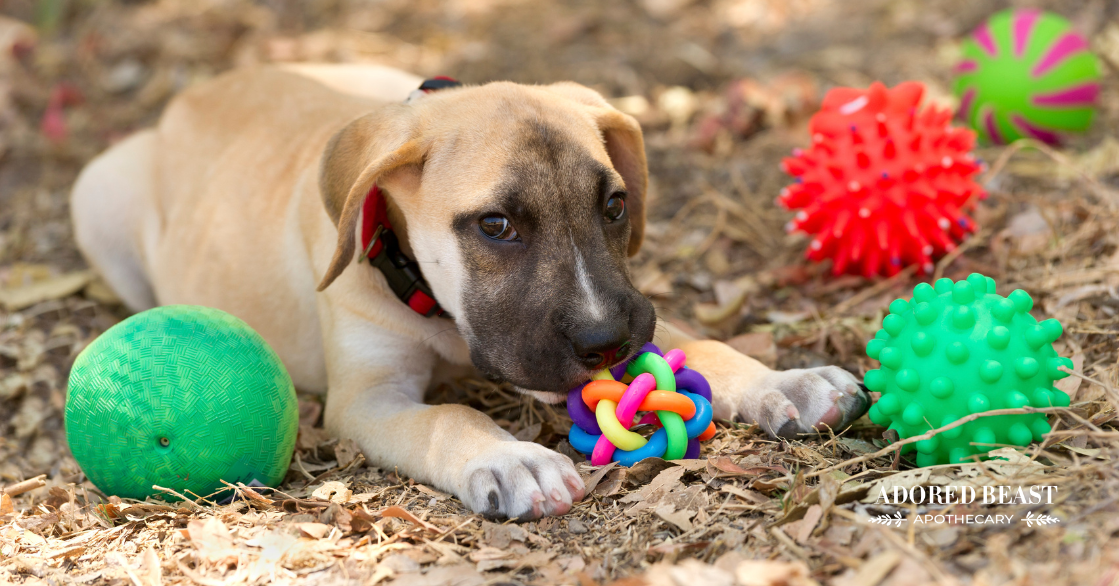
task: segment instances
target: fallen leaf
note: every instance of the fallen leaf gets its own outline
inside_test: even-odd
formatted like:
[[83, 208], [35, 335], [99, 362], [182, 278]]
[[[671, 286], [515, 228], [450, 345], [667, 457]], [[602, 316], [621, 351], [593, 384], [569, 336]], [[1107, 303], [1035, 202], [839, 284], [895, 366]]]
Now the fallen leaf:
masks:
[[777, 356], [777, 347], [772, 332], [752, 332], [733, 337], [725, 343], [741, 353], [756, 359], [772, 369], [776, 366]]
[[754, 504], [763, 504], [771, 500], [758, 492], [752, 490], [742, 489], [730, 484], [727, 484], [722, 486], [720, 490], [739, 497]]
[[652, 481], [658, 474], [667, 469], [677, 465], [656, 457], [652, 457], [644, 459], [627, 469], [627, 479], [637, 485], [644, 485]]
[[861, 566], [856, 574], [848, 578], [837, 580], [836, 584], [840, 586], [877, 586], [898, 564], [901, 560], [901, 554], [894, 550], [888, 550], [877, 554]]
[[817, 582], [811, 579], [808, 568], [801, 562], [788, 562], [765, 560], [747, 560], [739, 563], [735, 570], [738, 586], [817, 586]]
[[296, 523], [295, 526], [304, 536], [314, 539], [320, 539], [327, 535], [331, 530], [331, 526], [321, 523], [308, 522], [304, 523]]
[[626, 478], [626, 471], [623, 469], [614, 469], [590, 492], [601, 497], [612, 496], [618, 493], [621, 489]]
[[9, 495], [5, 493], [0, 493], [0, 515], [6, 515], [14, 513], [14, 508], [13, 503]]
[[361, 454], [361, 450], [353, 440], [347, 438], [339, 441], [335, 448], [335, 456], [339, 466], [344, 468], [358, 458]]
[[[1080, 377], [1074, 375], [1070, 375], [1053, 383], [1055, 387], [1069, 395], [1071, 402], [1075, 403], [1078, 399], [1077, 395], [1083, 381]], [[1083, 352], [1078, 352], [1071, 357], [1073, 364], [1072, 371], [1082, 375], [1085, 358]]]
[[246, 541], [247, 545], [261, 548], [260, 558], [266, 561], [273, 562], [277, 562], [282, 558], [285, 553], [298, 543], [298, 538], [286, 532], [276, 530], [263, 533], [250, 540]]
[[611, 462], [606, 464], [584, 479], [584, 486], [585, 494], [589, 494], [593, 492], [599, 483], [606, 474], [617, 467], [617, 462]]
[[145, 550], [142, 560], [141, 569], [141, 576], [144, 586], [162, 586], [162, 569], [160, 561], [156, 552], [153, 546], [149, 545]]
[[312, 492], [312, 498], [324, 501], [332, 502], [338, 504], [346, 504], [353, 493], [343, 483], [336, 481], [328, 481]]
[[697, 513], [694, 511], [681, 510], [677, 511], [673, 505], [670, 504], [655, 508], [654, 512], [657, 516], [685, 531], [691, 531], [693, 527], [691, 520]]
[[507, 548], [514, 542], [526, 542], [528, 539], [528, 532], [520, 526], [515, 524], [499, 524], [486, 521], [482, 523], [483, 535], [483, 543], [493, 548], [503, 550]]
[[404, 519], [425, 529], [438, 532], [438, 528], [420, 519], [410, 512], [399, 506], [390, 506], [378, 512], [376, 516], [385, 517], [390, 517]]
[[220, 563], [236, 557], [232, 536], [227, 527], [217, 517], [212, 517], [205, 520], [193, 520], [188, 523], [187, 530], [189, 538], [203, 560], [215, 563]]
[[823, 516], [823, 509], [819, 504], [810, 506], [805, 515], [799, 522], [798, 520], [799, 525], [794, 536], [798, 543], [804, 544], [810, 536]]
[[518, 441], [534, 441], [539, 435], [542, 428], [542, 422], [538, 422], [525, 427], [513, 435]]
[[94, 278], [94, 272], [86, 270], [69, 273], [12, 289], [0, 289], [0, 305], [9, 311], [17, 311], [44, 301], [63, 298], [76, 293], [82, 289]]
[[417, 484], [413, 487], [421, 492], [441, 501], [451, 497], [451, 495], [436, 490], [421, 484]]

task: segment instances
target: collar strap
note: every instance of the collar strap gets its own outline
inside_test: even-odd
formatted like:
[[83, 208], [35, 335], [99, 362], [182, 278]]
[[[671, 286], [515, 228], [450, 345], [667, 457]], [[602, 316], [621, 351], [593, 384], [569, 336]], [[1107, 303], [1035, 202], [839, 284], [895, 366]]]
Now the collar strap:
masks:
[[[403, 253], [387, 215], [386, 201], [379, 187], [374, 184], [365, 198], [362, 213], [362, 234], [363, 256], [383, 274], [389, 286], [397, 297], [417, 313], [426, 317], [449, 315], [439, 305], [418, 264]], [[460, 86], [460, 82], [442, 76], [423, 81], [417, 92], [428, 93], [444, 88]]]

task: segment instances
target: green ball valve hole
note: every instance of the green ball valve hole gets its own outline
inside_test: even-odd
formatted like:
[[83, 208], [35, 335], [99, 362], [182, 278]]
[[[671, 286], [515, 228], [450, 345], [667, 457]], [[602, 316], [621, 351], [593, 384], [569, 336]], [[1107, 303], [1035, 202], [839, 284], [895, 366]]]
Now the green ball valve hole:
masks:
[[169, 448], [170, 444], [170, 440], [166, 437], [159, 437], [158, 442], [159, 446], [164, 449]]

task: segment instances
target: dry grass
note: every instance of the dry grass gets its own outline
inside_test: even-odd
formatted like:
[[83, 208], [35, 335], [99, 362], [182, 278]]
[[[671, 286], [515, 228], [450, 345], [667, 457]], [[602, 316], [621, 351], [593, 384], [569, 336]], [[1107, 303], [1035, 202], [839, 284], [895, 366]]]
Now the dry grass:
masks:
[[[45, 486], [0, 499], [0, 582], [70, 584], [252, 583], [549, 584], [651, 583], [681, 585], [1119, 584], [1117, 372], [1119, 317], [1119, 21], [1116, 7], [1097, 1], [1052, 3], [1085, 27], [1108, 64], [1102, 114], [1095, 130], [1059, 152], [1014, 147], [978, 153], [992, 164], [984, 180], [992, 195], [976, 212], [983, 230], [936, 267], [938, 275], [959, 278], [975, 270], [995, 277], [1003, 294], [1020, 287], [1033, 293], [1037, 317], [1058, 317], [1067, 327], [1057, 350], [1074, 358], [1077, 374], [1062, 381], [1074, 404], [1050, 414], [1056, 430], [1045, 443], [1000, 461], [915, 470], [884, 447], [881, 430], [864, 419], [840, 434], [789, 442], [769, 440], [753, 426], [723, 421], [698, 462], [647, 461], [631, 469], [582, 467], [593, 493], [565, 517], [517, 525], [491, 523], [465, 510], [457, 500], [389, 471], [367, 467], [352, 445], [322, 435], [317, 398], [305, 397], [297, 460], [278, 492], [243, 490], [233, 504], [136, 502], [104, 497], [83, 476], [66, 449], [61, 419], [67, 370], [77, 352], [125, 314], [88, 275], [71, 241], [65, 196], [78, 168], [112, 141], [153, 121], [169, 96], [185, 85], [240, 64], [295, 60], [379, 61], [430, 75], [449, 73], [472, 83], [501, 78], [528, 82], [574, 79], [594, 86], [640, 116], [646, 132], [653, 184], [648, 244], [633, 263], [636, 283], [674, 320], [733, 343], [781, 367], [838, 363], [861, 375], [870, 365], [861, 348], [880, 323], [884, 306], [918, 282], [910, 273], [877, 282], [830, 277], [799, 259], [804, 241], [782, 233], [786, 216], [771, 200], [785, 180], [776, 163], [805, 139], [803, 125], [822, 89], [834, 85], [921, 79], [942, 100], [955, 38], [1003, 3], [743, 0], [538, 3], [521, 0], [250, 2], [242, 1], [78, 2], [22, 0], [4, 3], [3, 11], [40, 25], [36, 48], [0, 54], [0, 303], [0, 431], [0, 487], [44, 475]], [[433, 400], [461, 400], [488, 413], [520, 438], [564, 450], [567, 415], [491, 384], [467, 380], [442, 389]], [[1052, 505], [891, 506], [867, 502], [884, 487], [1045, 484], [1059, 487]], [[917, 523], [926, 513], [1016, 515], [1004, 525]], [[48, 112], [61, 113], [65, 135], [39, 125]], [[899, 526], [870, 523], [877, 514], [903, 519]], [[0, 44], [12, 38], [10, 22], [0, 20]], [[1057, 517], [1058, 523], [1021, 522], [1021, 518]]]

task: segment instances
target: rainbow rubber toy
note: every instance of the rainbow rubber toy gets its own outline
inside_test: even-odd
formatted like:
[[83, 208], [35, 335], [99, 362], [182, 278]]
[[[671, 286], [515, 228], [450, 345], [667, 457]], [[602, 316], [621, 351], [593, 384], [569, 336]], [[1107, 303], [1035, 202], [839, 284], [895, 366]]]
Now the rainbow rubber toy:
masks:
[[74, 458], [91, 481], [107, 495], [138, 499], [169, 496], [153, 489], [153, 485], [170, 488], [190, 498], [223, 492], [219, 500], [229, 495], [222, 481], [275, 487], [283, 480], [291, 460], [298, 431], [298, 408], [294, 385], [279, 358], [258, 333], [238, 318], [213, 308], [183, 305], [158, 307], [132, 316], [104, 332], [77, 356], [69, 377], [65, 413], [66, 436]]
[[1059, 143], [1062, 133], [1085, 131], [1092, 122], [1100, 89], [1101, 66], [1085, 38], [1073, 31], [1070, 22], [1055, 14], [1034, 9], [1005, 10], [993, 15], [962, 44], [963, 59], [957, 66], [954, 90], [960, 101], [958, 116], [979, 132], [981, 139], [989, 144], [1007, 144], [1023, 137], [1029, 137], [1051, 144]]
[[[640, 353], [629, 361], [597, 374], [592, 381], [570, 391], [567, 399], [568, 411], [574, 423], [569, 433], [569, 442], [579, 453], [590, 454], [591, 463], [597, 467], [613, 460], [628, 467], [648, 457], [661, 457], [667, 460], [698, 458], [701, 442], [715, 435], [715, 427], [712, 421], [711, 392], [709, 384], [699, 373], [683, 366], [686, 358], [681, 350], [672, 350], [663, 354], [654, 344], [646, 344]], [[652, 424], [660, 427], [648, 439], [629, 429], [639, 424]], [[634, 420], [639, 410], [648, 412], [635, 425]], [[626, 375], [633, 378], [628, 384], [618, 381]]]
[[[949, 424], [966, 415], [994, 410], [1025, 407], [1068, 407], [1069, 395], [1053, 387], [1053, 381], [1069, 376], [1060, 367], [1073, 367], [1070, 359], [1058, 356], [1051, 344], [1062, 334], [1062, 326], [1055, 318], [1039, 322], [1029, 314], [1034, 302], [1024, 290], [1014, 290], [1007, 298], [996, 294], [994, 280], [974, 272], [965, 280], [939, 279], [933, 287], [924, 282], [914, 288], [912, 301], [894, 300], [879, 332], [866, 346], [868, 356], [881, 362], [880, 369], [867, 372], [863, 382], [869, 390], [883, 394], [868, 412], [872, 422], [896, 430], [901, 438], [909, 438]], [[1052, 431], [1044, 413], [983, 417], [902, 448], [903, 453], [917, 449], [917, 466], [963, 462], [1006, 444], [1025, 446]]]
[[876, 81], [869, 89], [837, 88], [826, 93], [821, 110], [810, 119], [811, 147], [797, 150], [782, 162], [783, 169], [794, 177], [794, 184], [782, 189], [776, 203], [798, 212], [785, 229], [814, 235], [806, 255], [813, 262], [831, 258], [833, 274], [853, 273], [865, 276], [892, 275], [914, 263], [926, 274], [932, 271], [934, 259], [952, 250], [976, 225], [966, 214], [986, 192], [972, 179], [983, 167], [970, 154], [975, 136], [971, 130], [950, 127], [950, 111], [932, 106], [918, 110], [925, 86], [917, 82], [905, 82], [891, 89]]

